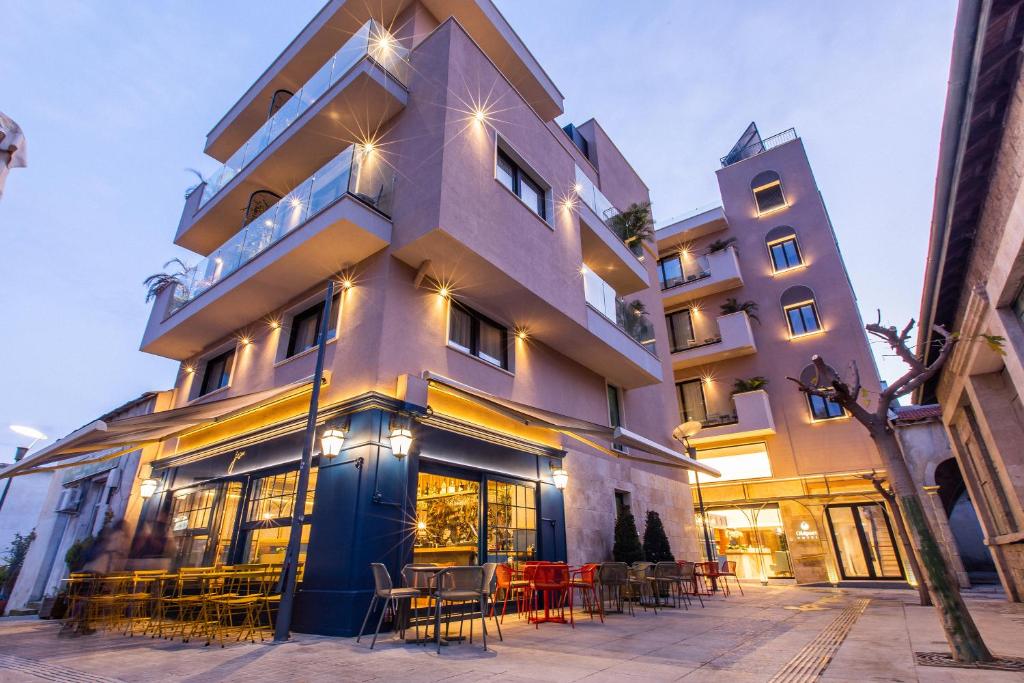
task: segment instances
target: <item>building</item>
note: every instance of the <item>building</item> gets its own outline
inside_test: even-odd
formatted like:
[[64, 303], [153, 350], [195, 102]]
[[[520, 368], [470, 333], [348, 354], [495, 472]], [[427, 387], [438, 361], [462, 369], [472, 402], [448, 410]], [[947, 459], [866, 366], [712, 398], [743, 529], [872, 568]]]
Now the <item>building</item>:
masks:
[[[0, 480], [0, 562], [7, 553], [16, 535], [27, 536], [35, 530], [39, 507], [45, 495], [52, 476], [50, 472], [36, 472], [16, 478]], [[19, 462], [27, 452], [26, 448], [18, 447], [13, 458], [15, 464]], [[0, 468], [7, 466], [12, 463], [2, 463]]]
[[[1024, 2], [987, 1], [959, 3], [942, 132], [929, 249], [922, 300], [918, 354], [930, 362], [944, 343], [934, 324], [959, 334], [960, 341], [942, 369], [918, 394], [917, 402], [939, 402], [954, 455], [1008, 600], [1019, 601], [1024, 597], [1024, 459], [1019, 446], [1024, 438], [1024, 417], [1020, 398], [1024, 389], [1024, 239], [1021, 178], [1024, 171], [1024, 85], [1020, 67], [1024, 32]], [[1002, 354], [994, 350], [978, 336], [985, 334], [1003, 337]]]
[[[42, 599], [57, 594], [68, 571], [64, 558], [71, 545], [89, 537], [95, 538], [103, 528], [113, 529], [123, 525], [127, 527], [120, 542], [102, 557], [97, 557], [93, 568], [99, 571], [122, 570], [127, 563], [129, 540], [140, 511], [142, 500], [138, 493], [141, 482], [149, 476], [149, 462], [156, 456], [157, 446], [147, 446], [113, 458], [107, 456], [119, 453], [124, 449], [92, 452], [62, 463], [60, 469], [46, 473], [49, 485], [36, 500], [32, 510], [36, 537], [29, 549], [17, 581], [8, 600], [7, 610], [36, 609]], [[171, 397], [170, 392], [149, 392], [98, 418], [102, 423], [149, 414], [166, 407]], [[40, 477], [45, 473], [31, 473], [6, 480], [16, 482], [24, 478]]]
[[855, 361], [869, 400], [879, 392], [879, 378], [837, 243], [802, 142], [793, 129], [763, 140], [753, 123], [716, 171], [723, 205], [675, 221], [657, 230], [658, 264], [680, 420], [700, 422], [704, 427], [690, 440], [700, 460], [723, 472], [720, 479], [699, 478], [716, 553], [736, 562], [741, 578], [792, 578], [801, 583], [865, 579], [904, 579], [907, 575], [884, 502], [869, 480], [872, 471], [884, 477], [880, 458], [865, 429], [835, 404], [801, 394], [787, 377], [808, 377], [812, 355], [819, 354], [844, 374]]
[[[648, 201], [648, 189], [596, 120], [563, 129], [553, 120], [563, 112], [561, 94], [490, 0], [386, 0], [372, 3], [330, 1], [212, 129], [204, 150], [223, 165], [187, 198], [174, 243], [196, 252], [196, 263], [157, 296], [141, 349], [181, 362], [169, 410], [82, 431], [32, 457], [40, 465], [85, 450], [155, 443], [160, 451], [151, 466], [159, 488], [144, 504], [131, 553], [131, 566], [282, 562], [294, 506], [304, 505], [301, 586], [293, 625], [300, 631], [347, 635], [355, 632], [371, 595], [371, 561], [385, 561], [394, 574], [410, 560], [457, 563], [515, 559], [603, 560], [609, 558], [617, 510], [660, 513], [677, 556], [694, 557], [697, 551], [687, 470], [716, 471], [686, 458], [670, 436], [676, 421], [665, 319], [643, 313], [659, 306], [654, 246], [625, 231], [615, 215]], [[297, 472], [322, 326], [328, 335], [311, 494], [296, 502]], [[322, 305], [330, 282], [338, 285], [326, 317]]]

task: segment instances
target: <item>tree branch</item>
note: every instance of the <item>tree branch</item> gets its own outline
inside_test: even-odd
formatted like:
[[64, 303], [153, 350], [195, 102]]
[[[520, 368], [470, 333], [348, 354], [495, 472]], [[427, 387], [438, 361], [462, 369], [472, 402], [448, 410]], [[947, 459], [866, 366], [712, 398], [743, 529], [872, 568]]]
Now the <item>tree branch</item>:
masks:
[[897, 332], [896, 327], [884, 327], [878, 323], [873, 323], [866, 325], [866, 330], [875, 336], [883, 339], [898, 356], [915, 372], [925, 372], [925, 364], [907, 347], [907, 340], [915, 323], [912, 318], [901, 332]]
[[[798, 385], [799, 390], [809, 395], [817, 396], [838, 403], [856, 419], [866, 426], [878, 425], [878, 418], [858, 403], [857, 398], [858, 393], [851, 393], [850, 387], [838, 377], [819, 355], [814, 355], [812, 360], [817, 372], [817, 379], [820, 386], [811, 386], [794, 377], [786, 377]], [[829, 385], [821, 385], [822, 380], [827, 381], [831, 379]], [[855, 383], [859, 386], [859, 372]]]

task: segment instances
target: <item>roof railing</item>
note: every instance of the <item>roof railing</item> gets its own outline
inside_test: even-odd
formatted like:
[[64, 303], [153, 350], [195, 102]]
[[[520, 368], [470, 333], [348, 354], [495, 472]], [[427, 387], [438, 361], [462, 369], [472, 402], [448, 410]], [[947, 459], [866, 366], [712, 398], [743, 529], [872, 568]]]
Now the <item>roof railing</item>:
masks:
[[797, 135], [794, 127], [772, 136], [756, 141], [738, 150], [732, 152], [728, 155], [720, 159], [722, 167], [726, 167], [732, 164], [760, 154], [786, 143], [797, 139]]

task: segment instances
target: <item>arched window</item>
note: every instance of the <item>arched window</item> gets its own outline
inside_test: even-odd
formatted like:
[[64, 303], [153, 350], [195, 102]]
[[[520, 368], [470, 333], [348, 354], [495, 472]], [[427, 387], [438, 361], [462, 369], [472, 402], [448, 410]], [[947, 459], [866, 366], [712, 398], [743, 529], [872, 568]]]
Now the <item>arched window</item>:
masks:
[[[807, 399], [812, 421], [819, 421], [844, 417], [846, 414], [844, 409], [838, 402], [824, 397], [807, 394]], [[817, 368], [813, 365], [807, 365], [800, 374], [800, 381], [809, 386], [829, 386], [831, 379], [819, 377]], [[834, 368], [828, 367], [829, 373], [836, 374]]]
[[798, 245], [795, 231], [789, 226], [778, 226], [769, 231], [766, 236], [766, 242], [774, 272], [779, 273], [803, 265], [803, 258]]
[[787, 205], [781, 182], [780, 176], [775, 171], [765, 171], [755, 176], [751, 183], [751, 187], [759, 215], [763, 215], [786, 207]]
[[822, 327], [816, 306], [813, 291], [805, 286], [793, 286], [784, 291], [781, 298], [781, 304], [786, 317], [792, 338], [821, 331]]

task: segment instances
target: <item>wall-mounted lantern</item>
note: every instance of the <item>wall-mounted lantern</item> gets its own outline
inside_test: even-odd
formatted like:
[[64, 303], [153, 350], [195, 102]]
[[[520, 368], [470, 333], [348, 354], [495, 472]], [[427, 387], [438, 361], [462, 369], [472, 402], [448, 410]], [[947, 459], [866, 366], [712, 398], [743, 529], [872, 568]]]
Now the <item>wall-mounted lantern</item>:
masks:
[[323, 455], [329, 458], [336, 457], [340, 452], [345, 440], [345, 431], [338, 428], [333, 427], [325, 429], [321, 437], [321, 445]]
[[157, 479], [147, 478], [140, 483], [139, 489], [139, 493], [142, 499], [150, 499], [156, 492], [160, 483]]

